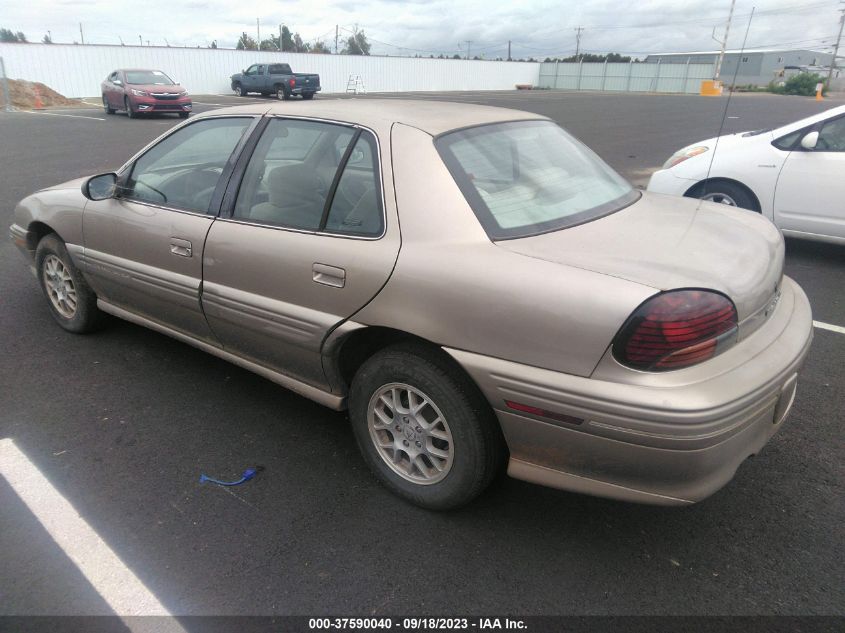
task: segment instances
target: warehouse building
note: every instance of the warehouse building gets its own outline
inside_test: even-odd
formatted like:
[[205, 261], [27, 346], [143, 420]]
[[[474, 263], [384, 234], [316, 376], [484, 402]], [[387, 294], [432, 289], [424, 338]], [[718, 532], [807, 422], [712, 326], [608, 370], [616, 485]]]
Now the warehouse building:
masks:
[[[765, 49], [767, 50], [726, 50], [721, 69], [720, 76], [725, 85], [733, 84], [739, 86], [747, 85], [766, 86], [769, 82], [800, 71], [813, 72], [826, 75], [833, 56], [833, 54], [810, 50]], [[675, 64], [689, 64], [712, 63], [715, 67], [720, 51], [706, 51], [704, 52], [666, 53], [648, 55], [644, 61], [648, 63]]]

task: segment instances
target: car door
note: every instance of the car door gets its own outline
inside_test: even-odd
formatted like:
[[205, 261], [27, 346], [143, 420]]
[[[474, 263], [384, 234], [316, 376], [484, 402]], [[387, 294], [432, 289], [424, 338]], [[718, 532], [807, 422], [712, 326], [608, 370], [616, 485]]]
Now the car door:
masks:
[[845, 166], [845, 115], [817, 124], [811, 131], [818, 131], [819, 137], [814, 149], [803, 149], [799, 143], [787, 158], [777, 183], [775, 194], [775, 222], [781, 229], [828, 236], [845, 239]]
[[[225, 348], [270, 368], [316, 386], [328, 385], [321, 363], [321, 345], [327, 334], [371, 300], [389, 279], [399, 251], [398, 223], [386, 221], [386, 208], [395, 214], [395, 206], [385, 205], [384, 184], [390, 181], [389, 162], [382, 161], [375, 133], [350, 125], [271, 117], [251, 156], [243, 156], [227, 191], [220, 217], [212, 226], [206, 242], [202, 305], [210, 325]], [[353, 155], [357, 157], [353, 187], [350, 162]], [[366, 172], [368, 187], [359, 185]]]
[[115, 71], [108, 76], [105, 94], [110, 106], [114, 108], [118, 108], [123, 106], [123, 102], [122, 98], [123, 92], [122, 82], [119, 71]]
[[256, 117], [215, 117], [197, 120], [179, 128], [143, 152], [119, 173], [117, 197], [87, 203], [83, 213], [83, 267], [98, 296], [105, 301], [190, 335], [212, 341], [213, 337], [201, 310], [199, 296], [202, 274], [202, 247], [233, 166], [233, 155]]

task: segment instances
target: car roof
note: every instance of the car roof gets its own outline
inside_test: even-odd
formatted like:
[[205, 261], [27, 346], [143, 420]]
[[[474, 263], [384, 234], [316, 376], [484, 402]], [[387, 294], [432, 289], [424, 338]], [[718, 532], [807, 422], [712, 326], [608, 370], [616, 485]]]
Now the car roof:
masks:
[[526, 120], [549, 120], [545, 116], [512, 109], [471, 104], [429, 100], [340, 98], [311, 101], [293, 101], [273, 103], [259, 103], [203, 113], [200, 117], [228, 114], [263, 114], [315, 118], [355, 124], [374, 129], [385, 131], [394, 123], [400, 123], [417, 128], [434, 136], [458, 129], [491, 123]]

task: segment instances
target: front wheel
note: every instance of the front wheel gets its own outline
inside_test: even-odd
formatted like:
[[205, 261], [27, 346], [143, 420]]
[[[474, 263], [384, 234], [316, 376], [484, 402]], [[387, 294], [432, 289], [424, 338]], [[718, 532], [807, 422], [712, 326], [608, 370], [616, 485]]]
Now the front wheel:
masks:
[[699, 185], [687, 195], [697, 198], [721, 204], [759, 212], [759, 209], [753, 198], [746, 189], [739, 185], [729, 182], [716, 181], [712, 182], [706, 182]]
[[43, 238], [39, 243], [36, 250], [36, 267], [41, 288], [47, 299], [52, 316], [63, 329], [76, 333], [85, 333], [97, 329], [104, 321], [104, 314], [98, 309], [96, 296], [72, 261], [64, 244], [54, 233]]
[[239, 96], [243, 97], [247, 96], [247, 92], [240, 83], [235, 83], [232, 87], [235, 94]]
[[496, 419], [489, 405], [469, 378], [438, 350], [415, 344], [403, 344], [386, 348], [366, 361], [354, 376], [349, 396], [349, 408], [354, 434], [365, 460], [378, 479], [394, 493], [420, 506], [435, 510], [452, 509], [468, 503], [484, 490], [500, 468], [504, 454], [504, 445]]
[[103, 105], [105, 113], [109, 115], [115, 114], [115, 109], [111, 107], [108, 100], [106, 95], [103, 95], [102, 98]]
[[179, 113], [178, 113], [180, 118], [188, 118], [188, 117], [190, 113], [188, 112], [181, 112]]
[[126, 96], [124, 99], [124, 106], [127, 113], [128, 118], [133, 119], [139, 116], [137, 112], [133, 110], [130, 102]]

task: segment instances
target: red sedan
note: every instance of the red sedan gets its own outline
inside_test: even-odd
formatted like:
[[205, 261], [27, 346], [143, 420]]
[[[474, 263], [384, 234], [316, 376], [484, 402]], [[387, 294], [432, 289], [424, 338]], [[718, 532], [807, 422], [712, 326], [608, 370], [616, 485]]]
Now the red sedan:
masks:
[[188, 117], [192, 109], [192, 102], [186, 90], [167, 76], [164, 72], [157, 70], [131, 69], [120, 69], [112, 72], [101, 84], [103, 106], [107, 114], [113, 114], [118, 110], [125, 110], [130, 118], [134, 118], [143, 113], [164, 112], [176, 112], [183, 118]]

